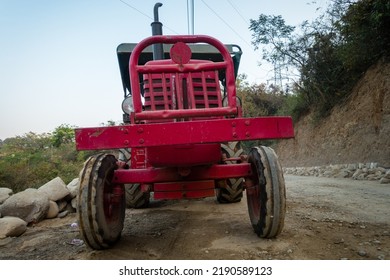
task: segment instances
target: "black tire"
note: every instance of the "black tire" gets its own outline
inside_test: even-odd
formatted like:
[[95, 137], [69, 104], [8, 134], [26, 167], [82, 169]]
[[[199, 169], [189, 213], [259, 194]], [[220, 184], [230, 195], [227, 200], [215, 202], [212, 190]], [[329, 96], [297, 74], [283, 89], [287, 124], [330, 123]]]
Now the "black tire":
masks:
[[[225, 180], [216, 180], [216, 198], [219, 203], [233, 203], [240, 202], [243, 196], [244, 184], [244, 178], [230, 178]], [[221, 144], [222, 154], [225, 154], [227, 158], [238, 158], [243, 155], [243, 151], [240, 146], [240, 142], [230, 142], [225, 144]], [[226, 164], [239, 163], [236, 161], [227, 161]]]
[[252, 175], [246, 179], [247, 202], [250, 219], [255, 232], [259, 237], [268, 238], [273, 238], [280, 234], [283, 228], [286, 209], [286, 200], [285, 183], [282, 170], [278, 158], [273, 149], [262, 146], [252, 148], [248, 156], [248, 161], [251, 165]]
[[116, 159], [113, 155], [101, 154], [91, 157], [87, 160], [80, 174], [80, 185], [78, 197], [78, 217], [80, 229], [83, 239], [90, 248], [98, 250], [112, 247], [120, 238], [124, 223], [125, 213], [125, 197], [122, 185], [114, 185], [112, 181], [116, 167]]
[[149, 206], [150, 197], [150, 193], [148, 192], [142, 192], [140, 184], [127, 184], [126, 186], [125, 184], [126, 200], [126, 207], [129, 208], [137, 208], [135, 209], [141, 208], [145, 208]]

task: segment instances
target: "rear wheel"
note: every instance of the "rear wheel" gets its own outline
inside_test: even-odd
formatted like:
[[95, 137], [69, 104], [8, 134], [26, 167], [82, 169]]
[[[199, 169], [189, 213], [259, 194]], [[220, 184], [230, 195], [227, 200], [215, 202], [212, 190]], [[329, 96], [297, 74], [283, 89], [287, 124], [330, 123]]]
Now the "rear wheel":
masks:
[[145, 208], [149, 206], [150, 196], [150, 192], [143, 192], [140, 184], [127, 184], [126, 186], [125, 184], [126, 200], [126, 207], [129, 208]]
[[259, 237], [268, 238], [273, 238], [280, 234], [283, 228], [286, 208], [285, 183], [282, 170], [278, 158], [273, 149], [262, 146], [252, 148], [248, 156], [248, 161], [251, 165], [252, 175], [246, 179], [246, 184], [248, 211], [253, 228]]
[[[231, 203], [240, 202], [243, 196], [243, 191], [244, 187], [243, 183], [244, 179], [242, 178], [228, 178], [230, 179], [218, 180], [216, 182], [216, 198], [219, 203]], [[240, 146], [240, 142], [229, 142], [221, 145], [221, 147], [223, 158], [230, 158], [234, 160], [225, 161], [226, 164], [240, 163], [240, 158], [243, 154], [243, 150]]]
[[93, 249], [103, 249], [108, 248], [115, 244], [120, 238], [124, 223], [125, 213], [125, 196], [123, 186], [112, 183], [115, 169], [117, 168], [116, 159], [113, 155], [102, 154], [91, 157], [87, 160], [80, 174], [80, 187], [78, 197], [78, 217], [81, 233], [87, 245]]

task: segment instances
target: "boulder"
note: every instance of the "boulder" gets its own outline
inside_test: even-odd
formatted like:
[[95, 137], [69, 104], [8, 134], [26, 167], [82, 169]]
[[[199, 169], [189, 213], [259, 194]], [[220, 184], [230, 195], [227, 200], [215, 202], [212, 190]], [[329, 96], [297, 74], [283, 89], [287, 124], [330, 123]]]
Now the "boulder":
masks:
[[72, 199], [77, 196], [79, 188], [79, 178], [76, 178], [74, 179], [66, 186], [70, 193], [70, 198]]
[[24, 233], [27, 229], [27, 223], [23, 220], [19, 218], [15, 217], [11, 217], [7, 216], [7, 217], [0, 218], [0, 239], [2, 239], [8, 237], [15, 237], [19, 236]]
[[70, 194], [69, 190], [66, 188], [66, 184], [64, 182], [60, 177], [57, 177], [42, 186], [38, 189], [41, 192], [46, 194], [49, 199], [53, 201], [57, 201], [62, 199], [66, 197], [66, 196]]
[[35, 223], [40, 221], [46, 217], [50, 205], [48, 197], [40, 192], [36, 189], [29, 188], [21, 192], [15, 194], [8, 198], [0, 207], [0, 211], [3, 216], [9, 216], [18, 217], [28, 223]]
[[74, 197], [71, 201], [71, 204], [70, 204], [73, 209], [76, 210], [78, 205], [78, 200], [76, 196], [75, 199]]
[[47, 219], [49, 219], [57, 217], [59, 213], [59, 208], [56, 202], [55, 202], [51, 200], [50, 201], [50, 206], [46, 216]]
[[1, 204], [13, 194], [13, 191], [11, 189], [7, 188], [0, 188], [0, 204]]

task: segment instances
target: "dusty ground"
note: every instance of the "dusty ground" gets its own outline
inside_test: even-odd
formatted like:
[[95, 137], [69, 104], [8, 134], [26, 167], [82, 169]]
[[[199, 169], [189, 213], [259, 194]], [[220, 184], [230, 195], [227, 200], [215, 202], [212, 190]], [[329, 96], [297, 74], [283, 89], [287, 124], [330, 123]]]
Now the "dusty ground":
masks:
[[217, 204], [213, 198], [191, 201], [153, 202], [150, 208], [136, 210], [128, 209], [122, 238], [118, 245], [107, 251], [91, 251], [83, 244], [73, 244], [80, 236], [77, 230], [69, 226], [77, 220], [74, 214], [62, 219], [46, 220], [28, 229], [26, 233], [19, 237], [0, 240], [0, 259], [27, 259], [31, 260], [44, 259], [66, 260], [71, 259], [225, 259], [335, 259], [390, 259], [390, 186], [371, 182], [354, 181], [349, 179], [332, 179], [308, 177], [286, 176], [287, 190], [287, 212], [284, 231], [277, 239], [269, 240], [259, 239], [254, 233], [249, 222], [245, 200], [235, 204], [225, 205]]

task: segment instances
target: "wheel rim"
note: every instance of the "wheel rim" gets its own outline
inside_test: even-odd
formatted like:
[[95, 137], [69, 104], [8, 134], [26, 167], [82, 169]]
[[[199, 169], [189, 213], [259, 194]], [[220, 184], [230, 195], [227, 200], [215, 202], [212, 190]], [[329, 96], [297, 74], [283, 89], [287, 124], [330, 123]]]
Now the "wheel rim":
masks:
[[103, 203], [104, 215], [108, 223], [111, 224], [117, 222], [120, 217], [121, 198], [119, 198], [123, 195], [123, 191], [121, 190], [121, 186], [117, 185], [113, 186], [109, 184], [105, 184], [103, 192], [103, 198], [104, 196]]
[[[264, 174], [264, 167], [259, 156], [256, 152], [249, 160], [250, 160], [252, 171], [253, 176], [246, 179], [246, 185], [248, 209], [249, 214], [252, 225], [262, 223], [259, 226], [263, 227], [265, 221], [261, 214], [266, 211], [265, 204], [267, 198], [267, 194], [264, 190], [266, 182]], [[261, 188], [263, 188], [263, 192], [262, 194]]]

